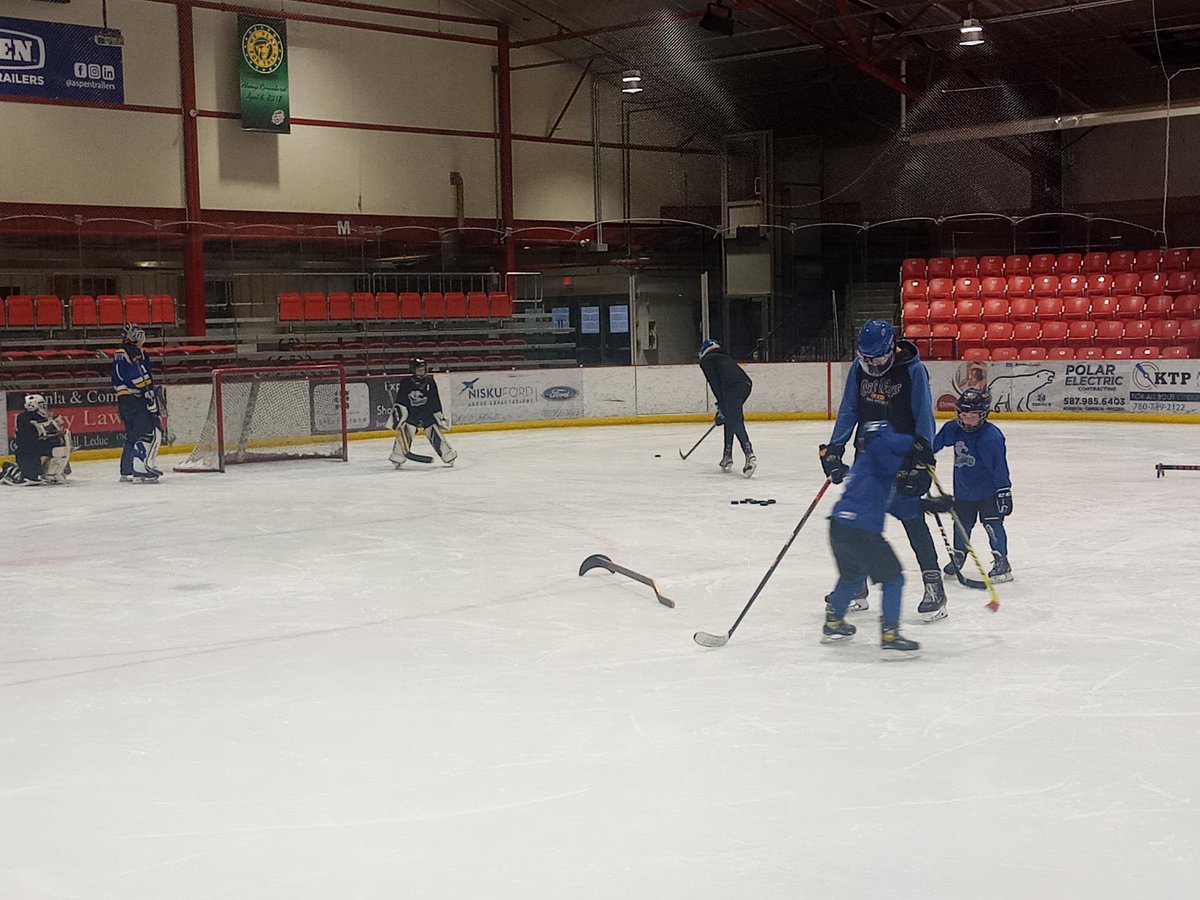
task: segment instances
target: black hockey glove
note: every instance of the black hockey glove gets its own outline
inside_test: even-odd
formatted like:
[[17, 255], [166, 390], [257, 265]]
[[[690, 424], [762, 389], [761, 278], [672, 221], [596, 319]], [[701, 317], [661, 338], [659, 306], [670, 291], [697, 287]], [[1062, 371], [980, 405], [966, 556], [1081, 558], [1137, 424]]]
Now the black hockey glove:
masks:
[[940, 494], [921, 498], [922, 513], [935, 513], [940, 514], [952, 512], [954, 501], [953, 495]]
[[719, 426], [725, 424], [725, 418], [718, 405], [715, 413], [714, 420], [714, 425]]
[[826, 445], [822, 444], [819, 448], [819, 453], [823, 470], [828, 479], [834, 484], [840, 484], [848, 473], [849, 469], [841, 459], [845, 449], [844, 444], [834, 444]]
[[1011, 515], [1013, 511], [1013, 503], [1011, 489], [1005, 488], [997, 492], [995, 496], [995, 503], [998, 514], [1002, 517]]
[[933, 467], [936, 463], [936, 458], [930, 445], [921, 437], [915, 437], [913, 445], [911, 457], [913, 466], [920, 467]]
[[928, 469], [924, 467], [911, 466], [899, 469], [896, 478], [896, 488], [898, 493], [904, 496], [915, 497], [921, 497], [928, 492], [932, 484], [932, 479]]

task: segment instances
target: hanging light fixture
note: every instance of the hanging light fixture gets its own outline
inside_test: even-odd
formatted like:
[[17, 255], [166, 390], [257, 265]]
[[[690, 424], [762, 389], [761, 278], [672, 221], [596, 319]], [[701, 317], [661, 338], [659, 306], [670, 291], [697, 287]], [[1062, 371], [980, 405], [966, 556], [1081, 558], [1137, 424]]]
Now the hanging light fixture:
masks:
[[984, 43], [983, 27], [979, 20], [975, 18], [970, 17], [964, 19], [960, 29], [960, 46], [976, 46]]
[[625, 71], [622, 76], [622, 92], [626, 94], [635, 94], [643, 91], [641, 84], [641, 75], [639, 70], [631, 69]]

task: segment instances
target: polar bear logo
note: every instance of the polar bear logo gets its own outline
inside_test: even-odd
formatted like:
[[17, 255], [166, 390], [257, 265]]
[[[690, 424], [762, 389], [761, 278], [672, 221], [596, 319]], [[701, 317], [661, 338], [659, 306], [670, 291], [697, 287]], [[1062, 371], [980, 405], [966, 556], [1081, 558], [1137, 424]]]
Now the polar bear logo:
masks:
[[993, 400], [993, 410], [999, 412], [1030, 411], [1032, 397], [1053, 382], [1056, 374], [1050, 369], [1039, 369], [1018, 374], [993, 377], [989, 385]]

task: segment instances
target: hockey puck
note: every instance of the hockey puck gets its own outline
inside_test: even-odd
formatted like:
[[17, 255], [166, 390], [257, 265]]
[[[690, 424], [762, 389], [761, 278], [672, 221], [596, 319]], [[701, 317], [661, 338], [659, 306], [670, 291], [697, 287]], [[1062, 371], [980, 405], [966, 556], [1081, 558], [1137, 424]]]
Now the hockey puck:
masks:
[[734, 500], [736, 501], [730, 501], [731, 505], [739, 505], [741, 502], [742, 501], [738, 501]]
[[654, 454], [654, 458], [661, 458], [661, 454]]

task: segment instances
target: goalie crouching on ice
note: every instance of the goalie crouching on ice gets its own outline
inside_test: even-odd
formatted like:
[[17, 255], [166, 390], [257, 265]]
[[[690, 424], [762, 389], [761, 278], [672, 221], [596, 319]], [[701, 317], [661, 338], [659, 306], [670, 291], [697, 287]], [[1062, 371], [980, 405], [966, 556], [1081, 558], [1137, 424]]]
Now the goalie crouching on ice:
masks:
[[451, 428], [445, 417], [435, 381], [428, 373], [426, 361], [421, 358], [413, 358], [410, 363], [410, 374], [401, 379], [395, 392], [391, 426], [396, 429], [396, 438], [389, 459], [398, 469], [407, 461], [432, 462], [431, 458], [410, 452], [417, 427], [422, 428], [435, 452], [446, 465], [452, 466], [458, 454], [443, 435]]
[[16, 463], [4, 463], [0, 479], [4, 484], [33, 486], [45, 484], [65, 484], [69, 468], [70, 453], [72, 447], [70, 431], [63, 418], [52, 414], [49, 410], [44, 396], [40, 394], [28, 394], [24, 400], [25, 411], [16, 418], [15, 451]]

